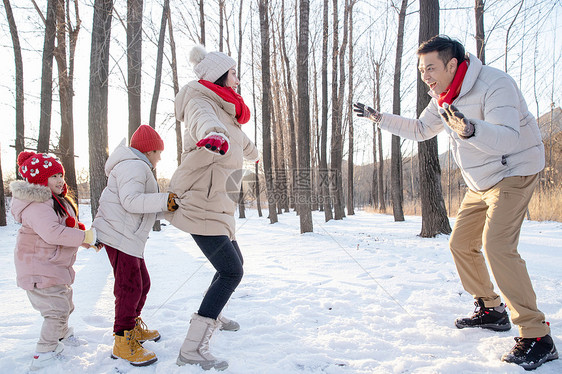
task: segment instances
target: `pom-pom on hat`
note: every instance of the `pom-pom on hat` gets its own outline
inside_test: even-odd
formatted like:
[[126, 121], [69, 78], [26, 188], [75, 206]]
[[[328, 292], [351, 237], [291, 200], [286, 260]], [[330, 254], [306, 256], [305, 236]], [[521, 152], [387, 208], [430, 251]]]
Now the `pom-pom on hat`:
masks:
[[151, 126], [147, 125], [140, 125], [137, 129], [133, 134], [130, 141], [130, 146], [134, 148], [143, 153], [144, 153], [156, 150], [164, 150], [164, 143], [160, 136]]
[[48, 178], [56, 174], [60, 173], [64, 175], [64, 169], [61, 163], [53, 156], [43, 153], [29, 152], [25, 151], [19, 153], [17, 161], [19, 166], [18, 170], [20, 174], [27, 182], [35, 184], [47, 186], [48, 184]]
[[236, 66], [236, 62], [233, 58], [222, 52], [214, 51], [216, 52], [207, 52], [203, 46], [198, 45], [192, 49], [189, 56], [189, 60], [194, 66], [194, 71], [199, 79], [206, 80], [213, 83], [230, 69]]

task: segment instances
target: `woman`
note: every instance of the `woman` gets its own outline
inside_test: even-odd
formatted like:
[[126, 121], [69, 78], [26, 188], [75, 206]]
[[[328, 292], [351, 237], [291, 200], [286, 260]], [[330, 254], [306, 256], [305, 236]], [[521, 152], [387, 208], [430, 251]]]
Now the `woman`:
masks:
[[[206, 52], [203, 47], [197, 46], [190, 52], [190, 61], [199, 80], [190, 82], [180, 90], [175, 101], [175, 113], [178, 120], [185, 122], [184, 147], [181, 164], [171, 178], [169, 190], [179, 196], [179, 208], [170, 218], [171, 224], [192, 235], [197, 244], [217, 271], [197, 313], [193, 314], [188, 332], [180, 351], [177, 361], [178, 365], [192, 364], [200, 365], [206, 370], [213, 368], [224, 371], [228, 366], [228, 362], [215, 358], [209, 351], [209, 341], [214, 331], [221, 326], [220, 313], [243, 277], [243, 259], [235, 237], [235, 201], [230, 198], [227, 191], [227, 179], [232, 192], [233, 179], [238, 188], [241, 182], [234, 172], [242, 168], [244, 158], [256, 161], [259, 154], [256, 147], [241, 129], [241, 125], [249, 121], [251, 113], [241, 97], [233, 90], [240, 84], [235, 71], [236, 61], [222, 52]], [[227, 320], [228, 325], [221, 324], [223, 329], [238, 330], [238, 324]]]

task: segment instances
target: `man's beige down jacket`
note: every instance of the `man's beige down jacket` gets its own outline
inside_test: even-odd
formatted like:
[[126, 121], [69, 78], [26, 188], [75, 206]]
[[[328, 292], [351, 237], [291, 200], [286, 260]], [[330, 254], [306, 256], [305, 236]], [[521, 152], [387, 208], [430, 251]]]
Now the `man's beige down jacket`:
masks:
[[457, 164], [460, 168], [464, 179], [470, 189], [480, 191], [488, 189], [506, 177], [534, 175], [543, 169], [545, 164], [544, 147], [536, 121], [528, 109], [525, 100], [515, 82], [509, 75], [497, 69], [484, 65], [473, 55], [469, 53], [470, 63], [458, 97], [451, 103], [475, 125], [475, 135], [467, 139], [462, 139], [448, 127], [438, 112], [437, 99], [433, 98], [417, 120], [405, 118], [390, 114], [384, 114], [380, 127], [402, 137], [420, 141], [430, 139], [444, 129], [448, 133], [453, 155]]
[[143, 154], [128, 147], [122, 142], [111, 154], [105, 164], [105, 172], [108, 178], [107, 185], [100, 197], [98, 210], [92, 226], [97, 229], [97, 238], [101, 242], [134, 257], [143, 258], [145, 245], [158, 213], [162, 212], [167, 210], [168, 193], [159, 193], [157, 182], [152, 171], [152, 166], [147, 158]]
[[[173, 225], [188, 233], [202, 235], [227, 235], [233, 240], [235, 232], [234, 212], [242, 175], [243, 158], [254, 161], [258, 158], [257, 148], [242, 130], [235, 117], [235, 106], [219, 97], [216, 93], [196, 81], [192, 81], [182, 88], [176, 97], [175, 104], [176, 119], [185, 123], [183, 142], [184, 145], [181, 164], [172, 176], [168, 190], [177, 194], [179, 198], [179, 209], [166, 217]], [[223, 155], [212, 153], [205, 149], [196, 146], [197, 142], [212, 132], [223, 134], [229, 139], [229, 150]]]

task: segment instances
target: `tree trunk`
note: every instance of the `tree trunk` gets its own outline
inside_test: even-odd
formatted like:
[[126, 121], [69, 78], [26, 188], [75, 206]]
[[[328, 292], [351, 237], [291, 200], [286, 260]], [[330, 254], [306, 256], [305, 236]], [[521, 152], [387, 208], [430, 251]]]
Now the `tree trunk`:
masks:
[[[256, 97], [255, 86], [255, 72], [254, 65], [255, 67], [254, 54], [254, 45], [253, 32], [250, 33], [251, 55], [251, 59], [252, 89], [252, 95], [254, 119], [254, 142], [257, 147], [258, 143], [258, 130], [256, 113], [257, 113]], [[259, 217], [262, 217], [261, 202], [260, 196], [261, 192], [259, 180], [259, 161], [256, 161], [255, 166], [255, 185], [254, 192], [255, 190], [257, 208]], [[250, 18], [251, 28], [253, 31], [253, 12], [250, 12]]]
[[16, 157], [15, 174], [17, 179], [22, 179], [18, 172], [17, 159], [17, 155], [24, 150], [25, 146], [24, 139], [24, 130], [25, 126], [24, 119], [24, 91], [23, 68], [23, 61], [21, 47], [18, 33], [10, 2], [9, 0], [3, 0], [5, 10], [9, 25], [13, 45], [15, 66], [15, 81], [16, 101], [15, 105], [16, 111], [16, 134], [15, 143]]
[[278, 222], [273, 190], [272, 150], [271, 133], [271, 97], [270, 84], [271, 80], [270, 65], [269, 20], [269, 0], [259, 0], [260, 31], [262, 48], [261, 51], [262, 79], [262, 121], [263, 143], [263, 161], [266, 180], [266, 184], [268, 199], [270, 224]]
[[[78, 3], [75, 3], [77, 21], [75, 29], [66, 19], [70, 20], [70, 11], [66, 7], [65, 2], [59, 1], [57, 7], [57, 13], [56, 17], [57, 21], [56, 34], [57, 45], [54, 51], [54, 56], [57, 62], [59, 81], [59, 93], [61, 117], [61, 129], [58, 149], [62, 163], [65, 168], [65, 179], [70, 191], [75, 192], [78, 199], [78, 188], [76, 178], [74, 154], [73, 100], [74, 91], [73, 86], [74, 54], [81, 22], [78, 15]], [[68, 30], [70, 48], [69, 49], [69, 61], [67, 65], [66, 35]]]
[[[149, 124], [153, 129], [155, 127], [157, 108], [161, 86], [162, 70], [166, 27], [169, 11], [169, 0], [164, 0], [158, 43], [157, 50], [157, 60], [155, 78], [153, 94], [151, 104], [149, 120]], [[156, 219], [153, 227], [153, 231], [161, 231], [160, 219]], [[156, 167], [153, 172], [156, 179], [158, 180]]]
[[107, 181], [104, 169], [105, 163], [108, 157], [108, 89], [109, 67], [109, 50], [111, 38], [111, 27], [113, 4], [113, 0], [95, 0], [94, 7], [90, 62], [90, 71], [88, 119], [89, 157], [91, 215], [95, 217], [99, 204], [99, 198], [106, 185]]
[[[442, 193], [441, 180], [441, 173], [438, 156], [437, 137], [419, 143], [418, 146], [420, 177], [420, 193], [422, 209], [422, 227], [420, 237], [434, 237], [439, 233], [449, 234], [451, 230]], [[439, 33], [439, 5], [438, 0], [420, 0], [420, 21], [419, 42], [420, 44]], [[427, 94], [427, 88], [418, 74], [417, 85], [417, 114], [420, 115], [423, 110], [428, 105], [430, 98]]]
[[41, 91], [40, 108], [40, 114], [39, 133], [37, 147], [37, 151], [41, 153], [49, 152], [49, 145], [51, 122], [52, 98], [52, 78], [53, 60], [56, 31], [56, 15], [57, 3], [63, 0], [48, 0], [47, 5], [47, 12], [45, 34], [43, 50], [42, 65]]
[[[373, 208], [379, 208], [378, 183], [378, 169], [383, 165], [378, 165], [377, 156], [377, 138], [378, 126], [373, 122], [372, 126], [373, 132], [372, 150], [373, 154], [373, 164], [372, 181], [371, 190], [372, 204]], [[379, 84], [378, 79], [379, 79], [377, 66], [378, 65], [374, 64], [375, 68], [375, 79], [373, 79], [373, 108], [378, 109], [380, 105], [380, 99], [378, 99], [378, 90]]]
[[199, 0], [199, 5], [200, 25], [200, 41], [199, 41], [201, 45], [205, 46], [206, 43], [205, 38], [205, 21], [204, 4], [204, 0]]
[[[175, 45], [172, 22], [171, 13], [169, 8], [168, 15], [168, 25], [169, 35], [171, 54], [171, 65], [173, 80], [174, 98], [179, 91], [179, 81], [177, 68], [176, 45]], [[183, 151], [181, 122], [176, 119], [175, 120], [176, 146], [176, 151], [177, 165], [179, 166], [181, 163], [181, 156]]]
[[295, 173], [298, 173], [297, 154], [297, 141], [295, 127], [295, 118], [293, 98], [293, 92], [291, 70], [289, 59], [287, 53], [285, 39], [286, 32], [285, 31], [285, 5], [284, 0], [282, 1], [281, 22], [281, 34], [280, 36], [281, 50], [285, 66], [286, 78], [285, 76], [286, 83], [286, 87], [285, 91], [288, 110], [288, 128], [289, 156], [290, 163], [289, 168], [292, 172], [292, 190], [294, 194], [296, 187], [296, 178], [294, 178]]
[[348, 151], [348, 188], [347, 209], [348, 215], [354, 215], [354, 135], [354, 128], [353, 121], [354, 117], [352, 107], [353, 109], [353, 70], [354, 66], [353, 59], [353, 7], [356, 1], [354, 0], [349, 5], [349, 14], [348, 16], [349, 20], [347, 33], [349, 33], [349, 63], [348, 70], [349, 74], [348, 81], [348, 112], [349, 128]]
[[224, 19], [223, 14], [224, 16], [225, 1], [223, 0], [218, 0], [219, 10], [219, 51], [221, 52], [223, 51], [224, 31]]
[[[330, 167], [334, 201], [334, 219], [339, 220], [345, 216], [343, 205], [342, 157], [343, 150], [342, 133], [342, 125], [341, 118], [343, 102], [342, 100], [343, 90], [345, 83], [344, 69], [343, 65], [344, 61], [344, 56], [347, 40], [347, 34], [344, 33], [341, 49], [338, 50], [339, 39], [338, 20], [338, 9], [337, 11], [338, 0], [333, 0], [333, 44], [332, 67], [333, 80], [332, 81], [332, 127], [331, 150], [331, 158]], [[347, 9], [345, 9], [344, 22], [344, 30], [346, 29], [347, 19]], [[338, 65], [340, 69], [340, 87], [338, 91]]]
[[328, 81], [327, 77], [329, 24], [328, 15], [329, 0], [324, 0], [323, 11], [323, 24], [322, 63], [321, 67], [322, 91], [322, 96], [321, 103], [322, 109], [320, 151], [320, 167], [319, 174], [323, 208], [326, 222], [333, 219], [332, 211], [332, 207], [330, 195], [330, 179], [329, 170], [327, 164], [327, 144], [328, 122]]
[[[402, 156], [400, 146], [401, 141], [399, 136], [392, 135], [391, 152], [391, 190], [394, 220], [397, 221], [404, 221], [403, 204], [403, 184], [402, 161]], [[408, 4], [408, 0], [403, 0], [399, 11], [397, 44], [394, 75], [393, 94], [393, 114], [400, 115], [401, 111], [400, 102], [400, 95], [401, 73], [404, 34], [406, 11]]]
[[156, 119], [157, 109], [160, 91], [161, 87], [162, 73], [163, 57], [165, 38], [167, 21], [169, 17], [168, 15], [170, 10], [169, 0], [164, 0], [158, 43], [157, 50], [157, 59], [155, 79], [153, 94], [151, 104], [149, 120], [149, 125], [154, 129], [156, 125]]
[[[6, 226], [7, 224], [6, 213], [5, 194], [4, 187], [4, 183], [1, 164], [1, 153], [2, 155], [1, 144], [0, 146], [0, 226]], [[6, 4], [6, 0], [4, 3]]]
[[[378, 190], [378, 194], [379, 210], [386, 213], [386, 205], [384, 193], [384, 164], [383, 155], [382, 138], [382, 134], [381, 129], [377, 127], [378, 159], [378, 184], [377, 182]], [[375, 110], [380, 111], [381, 110], [380, 99], [380, 92], [381, 88], [380, 73], [381, 65], [379, 62], [375, 64], [375, 82], [376, 86], [375, 103]]]
[[143, 0], [127, 0], [127, 62], [128, 80], [127, 84], [129, 117], [128, 129], [129, 140], [138, 127], [142, 124], [141, 109], [141, 88], [142, 66], [142, 26]]
[[309, 28], [309, 11], [310, 5], [308, 0], [300, 0], [299, 15], [299, 38], [297, 50], [297, 79], [298, 101], [298, 138], [301, 142], [301, 146], [298, 147], [299, 157], [298, 155], [299, 165], [297, 187], [295, 192], [297, 199], [301, 233], [312, 232], [313, 228], [311, 209], [311, 185], [310, 148], [303, 145], [310, 143], [310, 107], [308, 70], [309, 62], [308, 52]]
[[475, 12], [476, 34], [475, 36], [476, 40], [476, 46], [477, 56], [484, 65], [485, 63], [485, 44], [484, 21], [484, 4], [485, 0], [475, 0]]
[[[239, 15], [239, 25], [238, 56], [239, 56], [238, 61], [238, 67], [237, 72], [238, 76], [241, 76], [241, 58], [240, 58], [242, 51], [243, 34], [242, 29], [243, 0], [240, 0]], [[239, 210], [239, 218], [246, 218], [245, 213], [244, 197], [243, 186], [243, 179], [240, 185], [240, 190], [238, 202]], [[239, 94], [241, 94], [241, 84], [237, 88]], [[242, 177], [245, 176], [243, 172]]]

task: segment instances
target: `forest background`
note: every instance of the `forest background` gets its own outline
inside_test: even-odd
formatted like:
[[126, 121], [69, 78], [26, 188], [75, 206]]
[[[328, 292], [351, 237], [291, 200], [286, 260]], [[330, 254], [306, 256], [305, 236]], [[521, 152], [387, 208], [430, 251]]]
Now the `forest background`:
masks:
[[[187, 56], [193, 44], [204, 44], [209, 51], [221, 50], [239, 60], [240, 92], [252, 111], [252, 120], [242, 128], [257, 144], [262, 157], [259, 166], [249, 165], [242, 191], [232, 191], [242, 216], [246, 204], [269, 209], [267, 216], [274, 223], [277, 215], [297, 209], [301, 218], [301, 232], [312, 231], [309, 210], [324, 210], [326, 220], [341, 219], [358, 208], [393, 213], [396, 221], [403, 220], [403, 214], [423, 214], [422, 237], [449, 231], [447, 216], [454, 216], [466, 188], [448, 151], [448, 139], [442, 134], [425, 146], [378, 131], [371, 122], [353, 117], [350, 104], [359, 100], [383, 111], [414, 117], [425, 104], [427, 88], [419, 84], [415, 51], [420, 41], [441, 32], [457, 39], [489, 65], [508, 72], [520, 86], [532, 113], [538, 118], [546, 149], [546, 166], [528, 216], [540, 220], [562, 220], [562, 121], [560, 79], [562, 1], [548, 0], [467, 1], [249, 0], [234, 1], [216, 0], [160, 1], [60, 0], [2, 1], [1, 40], [0, 111], [4, 120], [0, 129], [2, 192], [9, 196], [8, 182], [15, 178], [15, 155], [24, 148], [56, 153], [63, 161], [67, 175], [82, 201], [92, 200], [92, 214], [97, 209], [96, 198], [106, 184], [102, 166], [108, 153], [141, 124], [151, 124], [163, 137], [167, 146], [156, 173], [163, 189], [178, 163], [181, 146], [181, 125], [174, 120], [173, 100], [178, 88], [195, 78]], [[436, 201], [437, 210], [422, 206], [427, 201]], [[22, 53], [18, 68], [17, 49]]]

